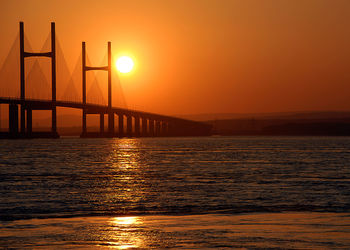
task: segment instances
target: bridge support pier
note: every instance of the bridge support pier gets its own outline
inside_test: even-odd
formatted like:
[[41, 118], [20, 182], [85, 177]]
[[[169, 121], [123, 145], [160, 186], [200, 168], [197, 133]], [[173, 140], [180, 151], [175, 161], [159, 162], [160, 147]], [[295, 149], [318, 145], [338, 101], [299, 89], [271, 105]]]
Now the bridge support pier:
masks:
[[165, 136], [165, 131], [164, 130], [166, 121], [165, 123], [165, 121], [161, 121], [160, 126], [159, 136]]
[[82, 132], [81, 137], [85, 137], [87, 134], [87, 128], [86, 115], [87, 113], [85, 109], [83, 109], [82, 120]]
[[11, 137], [17, 137], [18, 135], [18, 106], [14, 104], [10, 104], [9, 107], [9, 132]]
[[124, 135], [124, 115], [122, 114], [118, 114], [118, 135], [121, 139]]
[[141, 135], [139, 136], [146, 137], [148, 135], [147, 128], [147, 118], [143, 117], [141, 118], [142, 120], [142, 124]]
[[168, 136], [169, 132], [168, 125], [169, 127], [169, 123], [168, 122], [164, 122], [163, 125], [162, 130], [163, 136]]
[[138, 116], [134, 116], [135, 122], [135, 132], [134, 136], [136, 137], [140, 137], [140, 117]]
[[109, 136], [113, 137], [114, 135], [114, 113], [111, 111], [109, 111], [108, 116], [108, 130]]
[[132, 137], [132, 117], [131, 115], [127, 115], [127, 137]]
[[160, 135], [161, 129], [161, 121], [156, 121], [156, 129], [155, 136], [159, 137], [161, 134]]
[[154, 137], [155, 136], [154, 125], [154, 120], [153, 119], [149, 119], [149, 136]]

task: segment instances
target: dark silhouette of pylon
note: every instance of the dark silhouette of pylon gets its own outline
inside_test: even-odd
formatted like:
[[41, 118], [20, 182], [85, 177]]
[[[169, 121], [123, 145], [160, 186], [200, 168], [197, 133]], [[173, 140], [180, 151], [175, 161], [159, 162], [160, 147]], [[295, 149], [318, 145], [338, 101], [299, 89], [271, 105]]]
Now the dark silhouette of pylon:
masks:
[[[52, 121], [51, 132], [53, 137], [58, 137], [57, 128], [56, 102], [56, 54], [55, 31], [55, 24], [53, 21], [51, 24], [51, 52], [43, 52], [37, 53], [29, 52], [25, 52], [24, 47], [24, 26], [23, 22], [20, 22], [20, 98], [23, 104], [21, 106], [21, 133], [23, 134], [27, 133], [29, 136], [32, 132], [32, 109], [43, 110], [52, 110]], [[51, 58], [51, 70], [52, 76], [51, 78], [52, 84], [51, 88], [52, 92], [52, 103], [50, 107], [33, 107], [28, 105], [24, 105], [25, 101], [25, 66], [24, 59], [27, 57], [47, 57]], [[27, 115], [27, 132], [26, 129], [25, 120], [25, 115]]]
[[[111, 78], [112, 74], [111, 69], [111, 42], [108, 42], [108, 66], [95, 67], [87, 66], [86, 65], [86, 47], [85, 42], [82, 42], [82, 94], [83, 104], [86, 105], [86, 71], [95, 70], [99, 70], [108, 71], [108, 132], [110, 136], [113, 136], [114, 132], [114, 114], [112, 110], [112, 89]], [[85, 136], [87, 134], [86, 117], [88, 110], [84, 108], [83, 110], [82, 125], [82, 136]], [[104, 125], [104, 114], [102, 111], [100, 114], [100, 132], [103, 133]]]

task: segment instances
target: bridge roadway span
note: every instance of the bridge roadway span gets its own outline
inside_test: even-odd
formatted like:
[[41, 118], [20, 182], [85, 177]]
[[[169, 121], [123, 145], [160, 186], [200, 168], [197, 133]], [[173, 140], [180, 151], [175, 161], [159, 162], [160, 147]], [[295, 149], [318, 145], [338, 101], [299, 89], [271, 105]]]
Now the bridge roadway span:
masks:
[[[50, 132], [32, 132], [32, 110], [51, 110], [57, 107], [63, 107], [84, 110], [86, 114], [96, 114], [100, 115], [100, 132], [88, 132], [83, 120], [83, 125], [81, 137], [145, 137], [168, 136], [205, 136], [211, 134], [211, 126], [207, 124], [200, 122], [174, 117], [134, 110], [112, 107], [110, 112], [108, 106], [103, 105], [66, 101], [58, 101], [54, 102], [50, 100], [27, 99], [0, 97], [0, 104], [9, 104], [9, 131], [1, 133], [0, 137], [5, 138], [28, 138], [45, 137], [54, 138], [59, 136], [55, 129]], [[26, 125], [24, 131], [18, 129], [18, 107], [19, 105], [25, 109], [27, 114]], [[105, 131], [104, 127], [104, 116], [113, 112], [112, 131]], [[118, 115], [118, 130], [114, 125], [114, 116]]]

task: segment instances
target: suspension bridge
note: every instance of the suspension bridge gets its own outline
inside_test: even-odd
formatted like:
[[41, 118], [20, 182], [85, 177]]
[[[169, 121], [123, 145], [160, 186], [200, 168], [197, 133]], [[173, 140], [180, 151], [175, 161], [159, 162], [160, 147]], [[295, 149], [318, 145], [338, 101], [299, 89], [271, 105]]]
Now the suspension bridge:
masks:
[[[128, 109], [120, 85], [112, 83], [112, 79], [119, 83], [117, 75], [113, 76], [112, 63], [111, 42], [108, 42], [108, 62], [106, 66], [92, 66], [86, 53], [86, 43], [82, 42], [81, 64], [76, 66], [74, 72], [70, 74], [61, 49], [57, 41], [54, 22], [51, 23], [51, 33], [40, 52], [33, 52], [24, 32], [24, 23], [20, 22], [19, 35], [16, 39], [0, 71], [0, 106], [8, 105], [8, 131], [0, 131], [0, 138], [60, 138], [57, 128], [57, 107], [70, 108], [82, 110], [81, 137], [145, 137], [168, 136], [202, 136], [211, 134], [211, 126], [207, 124], [180, 118], [131, 109]], [[33, 111], [44, 110], [51, 113], [51, 131], [33, 131]], [[95, 74], [91, 80], [86, 72], [90, 71], [104, 71], [108, 73], [107, 82], [107, 104]], [[87, 115], [99, 115], [99, 132], [88, 131], [87, 120]], [[117, 105], [112, 105], [112, 95], [117, 94]], [[51, 62], [40, 63], [37, 58], [46, 58]], [[105, 116], [107, 115], [108, 125], [105, 130]], [[19, 66], [19, 73], [15, 66], [17, 62]], [[82, 89], [81, 96], [76, 89]], [[87, 83], [91, 83], [87, 92]], [[36, 60], [25, 61], [32, 58]], [[13, 56], [19, 52], [19, 56]], [[81, 78], [76, 75], [77, 71]]]

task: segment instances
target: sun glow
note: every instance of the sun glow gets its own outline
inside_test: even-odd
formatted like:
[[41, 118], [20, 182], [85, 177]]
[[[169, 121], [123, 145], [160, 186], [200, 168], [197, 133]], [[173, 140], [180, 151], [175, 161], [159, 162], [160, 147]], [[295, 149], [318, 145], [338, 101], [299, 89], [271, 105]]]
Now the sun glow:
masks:
[[134, 66], [134, 62], [133, 61], [130, 57], [126, 56], [122, 56], [118, 58], [115, 63], [117, 70], [122, 73], [128, 73], [132, 70]]

